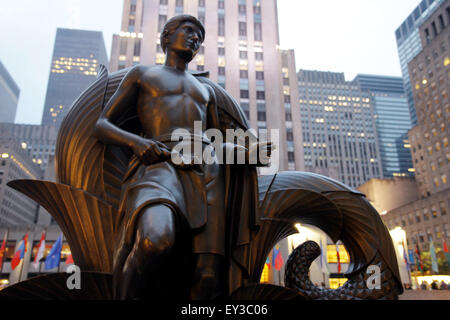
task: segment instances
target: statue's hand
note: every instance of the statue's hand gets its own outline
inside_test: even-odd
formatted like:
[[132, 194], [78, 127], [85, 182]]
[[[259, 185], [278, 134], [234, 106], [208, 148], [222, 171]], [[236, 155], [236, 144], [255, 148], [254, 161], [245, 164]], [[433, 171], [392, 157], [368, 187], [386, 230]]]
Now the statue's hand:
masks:
[[146, 165], [150, 165], [158, 162], [167, 160], [171, 158], [171, 153], [168, 147], [162, 143], [157, 141], [152, 140], [139, 137], [134, 143], [133, 143], [131, 147], [135, 155]]

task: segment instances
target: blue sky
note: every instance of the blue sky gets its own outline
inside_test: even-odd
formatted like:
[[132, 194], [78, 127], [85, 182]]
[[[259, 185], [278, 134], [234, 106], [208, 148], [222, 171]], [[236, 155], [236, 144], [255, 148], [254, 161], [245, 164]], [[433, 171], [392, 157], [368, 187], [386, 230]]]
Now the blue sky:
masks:
[[[285, 49], [295, 49], [297, 68], [327, 71], [344, 72], [349, 81], [358, 73], [363, 73], [401, 76], [400, 67], [394, 33], [396, 29], [418, 4], [418, 0], [278, 0], [281, 47]], [[103, 31], [108, 55], [110, 54], [112, 34], [120, 31], [123, 0], [38, 0], [4, 1], [0, 2], [0, 59], [21, 89], [16, 123], [40, 123], [46, 91], [55, 34], [58, 27]]]

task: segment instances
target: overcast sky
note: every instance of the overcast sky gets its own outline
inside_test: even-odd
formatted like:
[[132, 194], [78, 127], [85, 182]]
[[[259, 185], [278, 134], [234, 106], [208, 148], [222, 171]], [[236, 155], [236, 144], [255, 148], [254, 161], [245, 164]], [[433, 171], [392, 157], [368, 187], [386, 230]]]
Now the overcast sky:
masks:
[[[401, 76], [400, 66], [396, 47], [395, 30], [418, 5], [421, 0], [278, 0], [281, 47], [285, 49], [295, 48], [297, 69], [344, 72], [347, 80], [352, 80], [356, 74], [361, 73]], [[0, 0], [0, 59], [21, 89], [16, 122], [38, 124], [41, 120], [46, 91], [54, 40], [57, 27], [103, 31], [107, 53], [110, 54], [112, 34], [120, 31], [123, 0], [28, 0], [12, 1]]]

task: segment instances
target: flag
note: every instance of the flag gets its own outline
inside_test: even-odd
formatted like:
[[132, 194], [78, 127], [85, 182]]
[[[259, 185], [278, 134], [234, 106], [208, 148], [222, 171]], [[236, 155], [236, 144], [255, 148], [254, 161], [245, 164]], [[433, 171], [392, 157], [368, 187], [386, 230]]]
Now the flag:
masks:
[[273, 249], [272, 262], [272, 266], [274, 266], [277, 271], [281, 270], [282, 266], [284, 263], [284, 261], [278, 245]]
[[15, 253], [11, 262], [11, 266], [13, 270], [19, 265], [21, 261], [24, 257], [24, 255], [27, 249], [28, 239], [28, 232], [21, 241], [16, 252]]
[[7, 236], [7, 231], [4, 235], [4, 236], [1, 247], [0, 248], [0, 271], [2, 268], [4, 253], [6, 248]]
[[337, 263], [338, 273], [342, 272], [341, 271], [340, 255], [339, 254], [339, 246], [340, 245], [336, 244], [336, 249]]
[[321, 269], [323, 272], [328, 274], [329, 272], [327, 260], [326, 253], [324, 245], [323, 247], [322, 239], [320, 239], [321, 255], [320, 263]]
[[268, 267], [270, 269], [271, 268], [270, 257], [268, 256], [265, 263]]
[[409, 273], [410, 269], [410, 265], [408, 260], [408, 256], [406, 252], [405, 246], [403, 240], [402, 242], [403, 254], [406, 267]]
[[446, 258], [448, 264], [450, 267], [450, 255], [447, 245], [445, 238], [443, 238], [443, 248], [444, 254]]
[[408, 259], [410, 263], [415, 263], [414, 252], [412, 249], [408, 249], [408, 254], [409, 258]]
[[65, 263], [66, 265], [73, 264], [74, 264], [74, 259], [73, 261], [72, 253], [70, 253], [70, 254], [67, 258]]
[[41, 237], [38, 247], [38, 250], [34, 260], [33, 265], [36, 269], [37, 267], [38, 269], [40, 260], [43, 258], [45, 251], [45, 233], [43, 230]]
[[420, 251], [416, 242], [415, 249], [416, 256], [417, 262], [417, 266], [419, 270], [420, 267], [420, 270], [423, 274], [424, 267], [423, 269], [423, 265], [420, 254]]
[[433, 241], [430, 238], [430, 250], [431, 264], [431, 268], [435, 273], [439, 273], [438, 264], [435, 249]]
[[61, 254], [62, 244], [62, 234], [61, 234], [53, 245], [45, 261], [45, 269], [47, 270], [55, 268], [59, 266]]

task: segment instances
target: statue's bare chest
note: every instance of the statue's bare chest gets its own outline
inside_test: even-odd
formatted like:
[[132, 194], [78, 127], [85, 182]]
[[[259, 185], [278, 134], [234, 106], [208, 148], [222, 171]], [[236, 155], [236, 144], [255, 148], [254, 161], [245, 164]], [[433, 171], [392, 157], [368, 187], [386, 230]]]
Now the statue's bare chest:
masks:
[[182, 73], [167, 71], [160, 71], [158, 72], [153, 72], [143, 77], [141, 84], [141, 95], [143, 94], [155, 99], [162, 98], [182, 98], [187, 101], [191, 101], [196, 104], [207, 105], [210, 99], [208, 91], [205, 86], [198, 81], [195, 77], [187, 73]]

